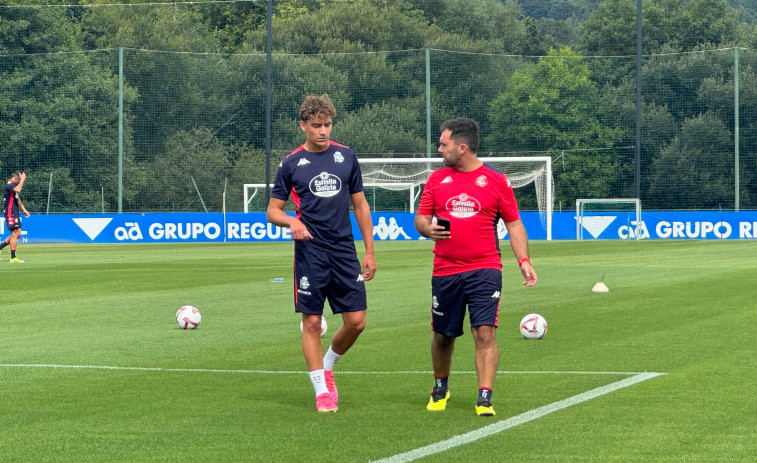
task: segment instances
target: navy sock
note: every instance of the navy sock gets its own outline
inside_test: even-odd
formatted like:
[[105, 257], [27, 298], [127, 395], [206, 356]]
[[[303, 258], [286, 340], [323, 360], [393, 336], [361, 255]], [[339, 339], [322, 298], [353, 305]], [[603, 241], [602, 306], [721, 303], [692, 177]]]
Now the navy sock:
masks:
[[11, 258], [15, 258], [16, 256], [16, 252], [15, 250], [11, 250]]
[[443, 378], [437, 377], [435, 375], [435, 387], [440, 388], [443, 390], [447, 390], [448, 388], [448, 376], [442, 377]]
[[477, 403], [487, 402], [491, 403], [491, 399], [493, 392], [491, 389], [485, 388], [479, 388], [479, 393]]

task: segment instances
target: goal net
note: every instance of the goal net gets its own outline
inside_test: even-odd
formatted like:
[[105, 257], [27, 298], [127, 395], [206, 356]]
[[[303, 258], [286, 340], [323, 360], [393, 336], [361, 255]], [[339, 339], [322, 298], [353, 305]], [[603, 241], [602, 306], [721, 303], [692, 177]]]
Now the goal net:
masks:
[[[443, 166], [441, 157], [432, 158], [359, 158], [366, 195], [373, 212], [415, 212], [423, 187], [431, 173]], [[518, 200], [521, 210], [538, 210], [541, 224], [545, 228], [547, 241], [552, 239], [552, 219], [554, 188], [552, 174], [552, 161], [550, 156], [536, 156], [532, 157], [478, 157], [506, 175], [514, 188], [534, 187], [524, 189], [522, 194], [518, 194]], [[265, 183], [244, 184], [244, 211], [265, 211]]]
[[576, 240], [591, 239], [597, 239], [609, 225], [619, 219], [623, 223], [622, 227], [628, 231], [626, 239], [641, 239], [643, 232], [643, 224], [641, 220], [641, 201], [637, 198], [606, 198], [602, 199], [576, 199]]
[[[483, 161], [493, 166], [498, 170], [506, 174], [513, 188], [523, 188], [533, 184], [533, 188], [523, 195], [519, 195], [518, 200], [522, 210], [529, 208], [537, 210], [540, 214], [541, 224], [545, 228], [547, 239], [551, 240], [553, 199], [554, 191], [551, 156], [536, 156], [534, 157], [478, 157]], [[440, 157], [433, 158], [360, 158], [361, 169], [365, 186], [376, 185], [388, 190], [408, 192], [408, 212], [414, 212], [424, 185], [432, 172], [444, 166]]]

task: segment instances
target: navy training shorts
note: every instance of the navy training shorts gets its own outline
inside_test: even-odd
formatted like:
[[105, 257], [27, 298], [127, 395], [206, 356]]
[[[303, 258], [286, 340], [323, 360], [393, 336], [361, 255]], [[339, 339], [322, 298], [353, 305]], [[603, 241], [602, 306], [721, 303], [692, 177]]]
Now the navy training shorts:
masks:
[[20, 217], [10, 216], [12, 217], [5, 216], [5, 220], [7, 228], [10, 232], [17, 229], [21, 229], [21, 221]]
[[502, 281], [501, 269], [479, 269], [447, 276], [432, 276], [432, 330], [449, 337], [460, 337], [463, 333], [463, 327], [466, 311], [466, 305], [470, 315], [470, 321], [471, 327], [480, 326], [498, 326], [498, 319]]
[[309, 314], [323, 314], [324, 303], [327, 299], [334, 315], [345, 312], [356, 312], [366, 310], [367, 304], [365, 285], [360, 262], [355, 254], [333, 253], [305, 243], [295, 243], [294, 270], [295, 312]]

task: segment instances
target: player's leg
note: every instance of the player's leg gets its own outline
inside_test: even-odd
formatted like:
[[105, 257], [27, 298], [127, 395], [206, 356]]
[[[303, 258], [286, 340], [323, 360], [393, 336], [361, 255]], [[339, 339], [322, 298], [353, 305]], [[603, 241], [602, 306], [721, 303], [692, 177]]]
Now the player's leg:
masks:
[[343, 323], [333, 336], [331, 344], [323, 358], [324, 369], [326, 385], [334, 403], [338, 403], [338, 390], [336, 386], [334, 375], [334, 368], [339, 360], [352, 346], [365, 328], [365, 310], [355, 312], [342, 312]]
[[448, 386], [452, 355], [454, 350], [455, 338], [463, 334], [462, 326], [465, 314], [465, 302], [463, 293], [459, 291], [460, 279], [459, 274], [449, 276], [438, 276], [432, 277], [432, 300], [431, 309], [433, 334], [431, 344], [431, 352], [432, 366], [434, 373], [434, 385], [431, 391], [431, 396], [427, 405], [427, 409], [433, 411], [440, 411], [445, 409], [450, 393]]
[[16, 256], [17, 243], [21, 235], [21, 229], [19, 225], [17, 228], [13, 229], [10, 236], [9, 245], [11, 251], [11, 255], [10, 262], [24, 262]]
[[469, 296], [469, 306], [471, 325], [475, 346], [475, 363], [479, 387], [476, 405], [476, 413], [481, 416], [491, 416], [495, 414], [492, 404], [492, 398], [493, 388], [500, 357], [498, 345], [496, 339], [496, 331], [499, 309], [501, 286], [501, 272], [493, 269], [487, 269], [466, 273], [466, 291]]
[[333, 335], [331, 345], [323, 359], [326, 383], [335, 404], [338, 400], [338, 392], [334, 377], [334, 367], [339, 360], [354, 344], [360, 335], [365, 330], [367, 301], [365, 283], [361, 276], [361, 265], [356, 255], [331, 255], [332, 280], [328, 292], [328, 300], [333, 312], [342, 316], [342, 325]]
[[[343, 312], [342, 317], [343, 323], [333, 336], [330, 350], [340, 357], [346, 353], [352, 346], [365, 328], [366, 312], [364, 310], [353, 312]], [[334, 361], [331, 366], [336, 362]]]
[[479, 393], [476, 405], [476, 413], [482, 416], [493, 416], [495, 413], [491, 404], [493, 388], [500, 357], [498, 345], [496, 339], [496, 328], [493, 326], [479, 326], [472, 327], [472, 331], [475, 343], [475, 362], [479, 388]]
[[435, 332], [432, 337], [431, 346], [431, 356], [435, 382], [431, 392], [431, 396], [427, 405], [427, 409], [433, 411], [440, 411], [445, 409], [447, 401], [450, 396], [448, 385], [448, 380], [450, 372], [452, 355], [454, 350], [454, 346], [455, 338], [447, 336], [443, 334]]
[[325, 299], [323, 291], [330, 279], [328, 266], [324, 264], [324, 257], [318, 249], [295, 242], [295, 262], [294, 266], [295, 282], [294, 288], [295, 294], [295, 310], [302, 315], [303, 330], [301, 339], [303, 355], [307, 366], [308, 372], [316, 397], [316, 407], [319, 412], [335, 412], [338, 408], [332, 401], [326, 385], [323, 364], [323, 350], [321, 342], [321, 320]]
[[302, 333], [302, 348], [307, 367], [309, 371], [323, 369], [323, 350], [321, 342], [321, 314], [308, 314], [302, 313], [303, 328]]
[[303, 325], [302, 338], [302, 347], [308, 370], [309, 375], [316, 397], [316, 407], [319, 412], [333, 412], [337, 410], [337, 407], [328, 391], [323, 363], [323, 353], [321, 341], [321, 314], [302, 314]]
[[5, 220], [6, 228], [10, 233], [9, 236], [4, 238], [0, 243], [0, 250], [9, 245], [10, 240], [12, 233], [13, 227], [10, 225], [14, 222], [13, 221], [12, 219], [9, 224], [9, 220], [6, 216], [4, 219]]

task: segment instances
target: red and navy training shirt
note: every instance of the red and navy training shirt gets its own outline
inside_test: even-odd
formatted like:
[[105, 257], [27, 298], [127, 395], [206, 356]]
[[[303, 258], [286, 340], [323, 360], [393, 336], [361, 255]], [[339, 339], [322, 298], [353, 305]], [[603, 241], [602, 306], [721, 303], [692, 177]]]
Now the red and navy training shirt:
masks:
[[4, 191], [4, 215], [6, 218], [13, 217], [19, 217], [18, 194], [14, 189], [16, 188], [17, 184], [13, 182], [10, 178], [6, 183]]
[[417, 211], [420, 215], [432, 215], [450, 220], [451, 239], [435, 241], [434, 256], [433, 276], [451, 275], [467, 271], [487, 268], [498, 269], [502, 268], [497, 229], [501, 217], [506, 223], [520, 219], [517, 203], [510, 183], [506, 176], [487, 163], [472, 172], [463, 172], [450, 167], [445, 167], [435, 171], [431, 174], [422, 194]]
[[272, 197], [285, 201], [291, 196], [296, 208], [297, 216], [307, 228], [314, 238], [307, 243], [332, 252], [355, 252], [350, 215], [351, 194], [363, 191], [362, 175], [355, 151], [332, 141], [325, 151], [316, 153], [308, 151], [302, 146], [293, 151], [281, 162], [271, 194]]

